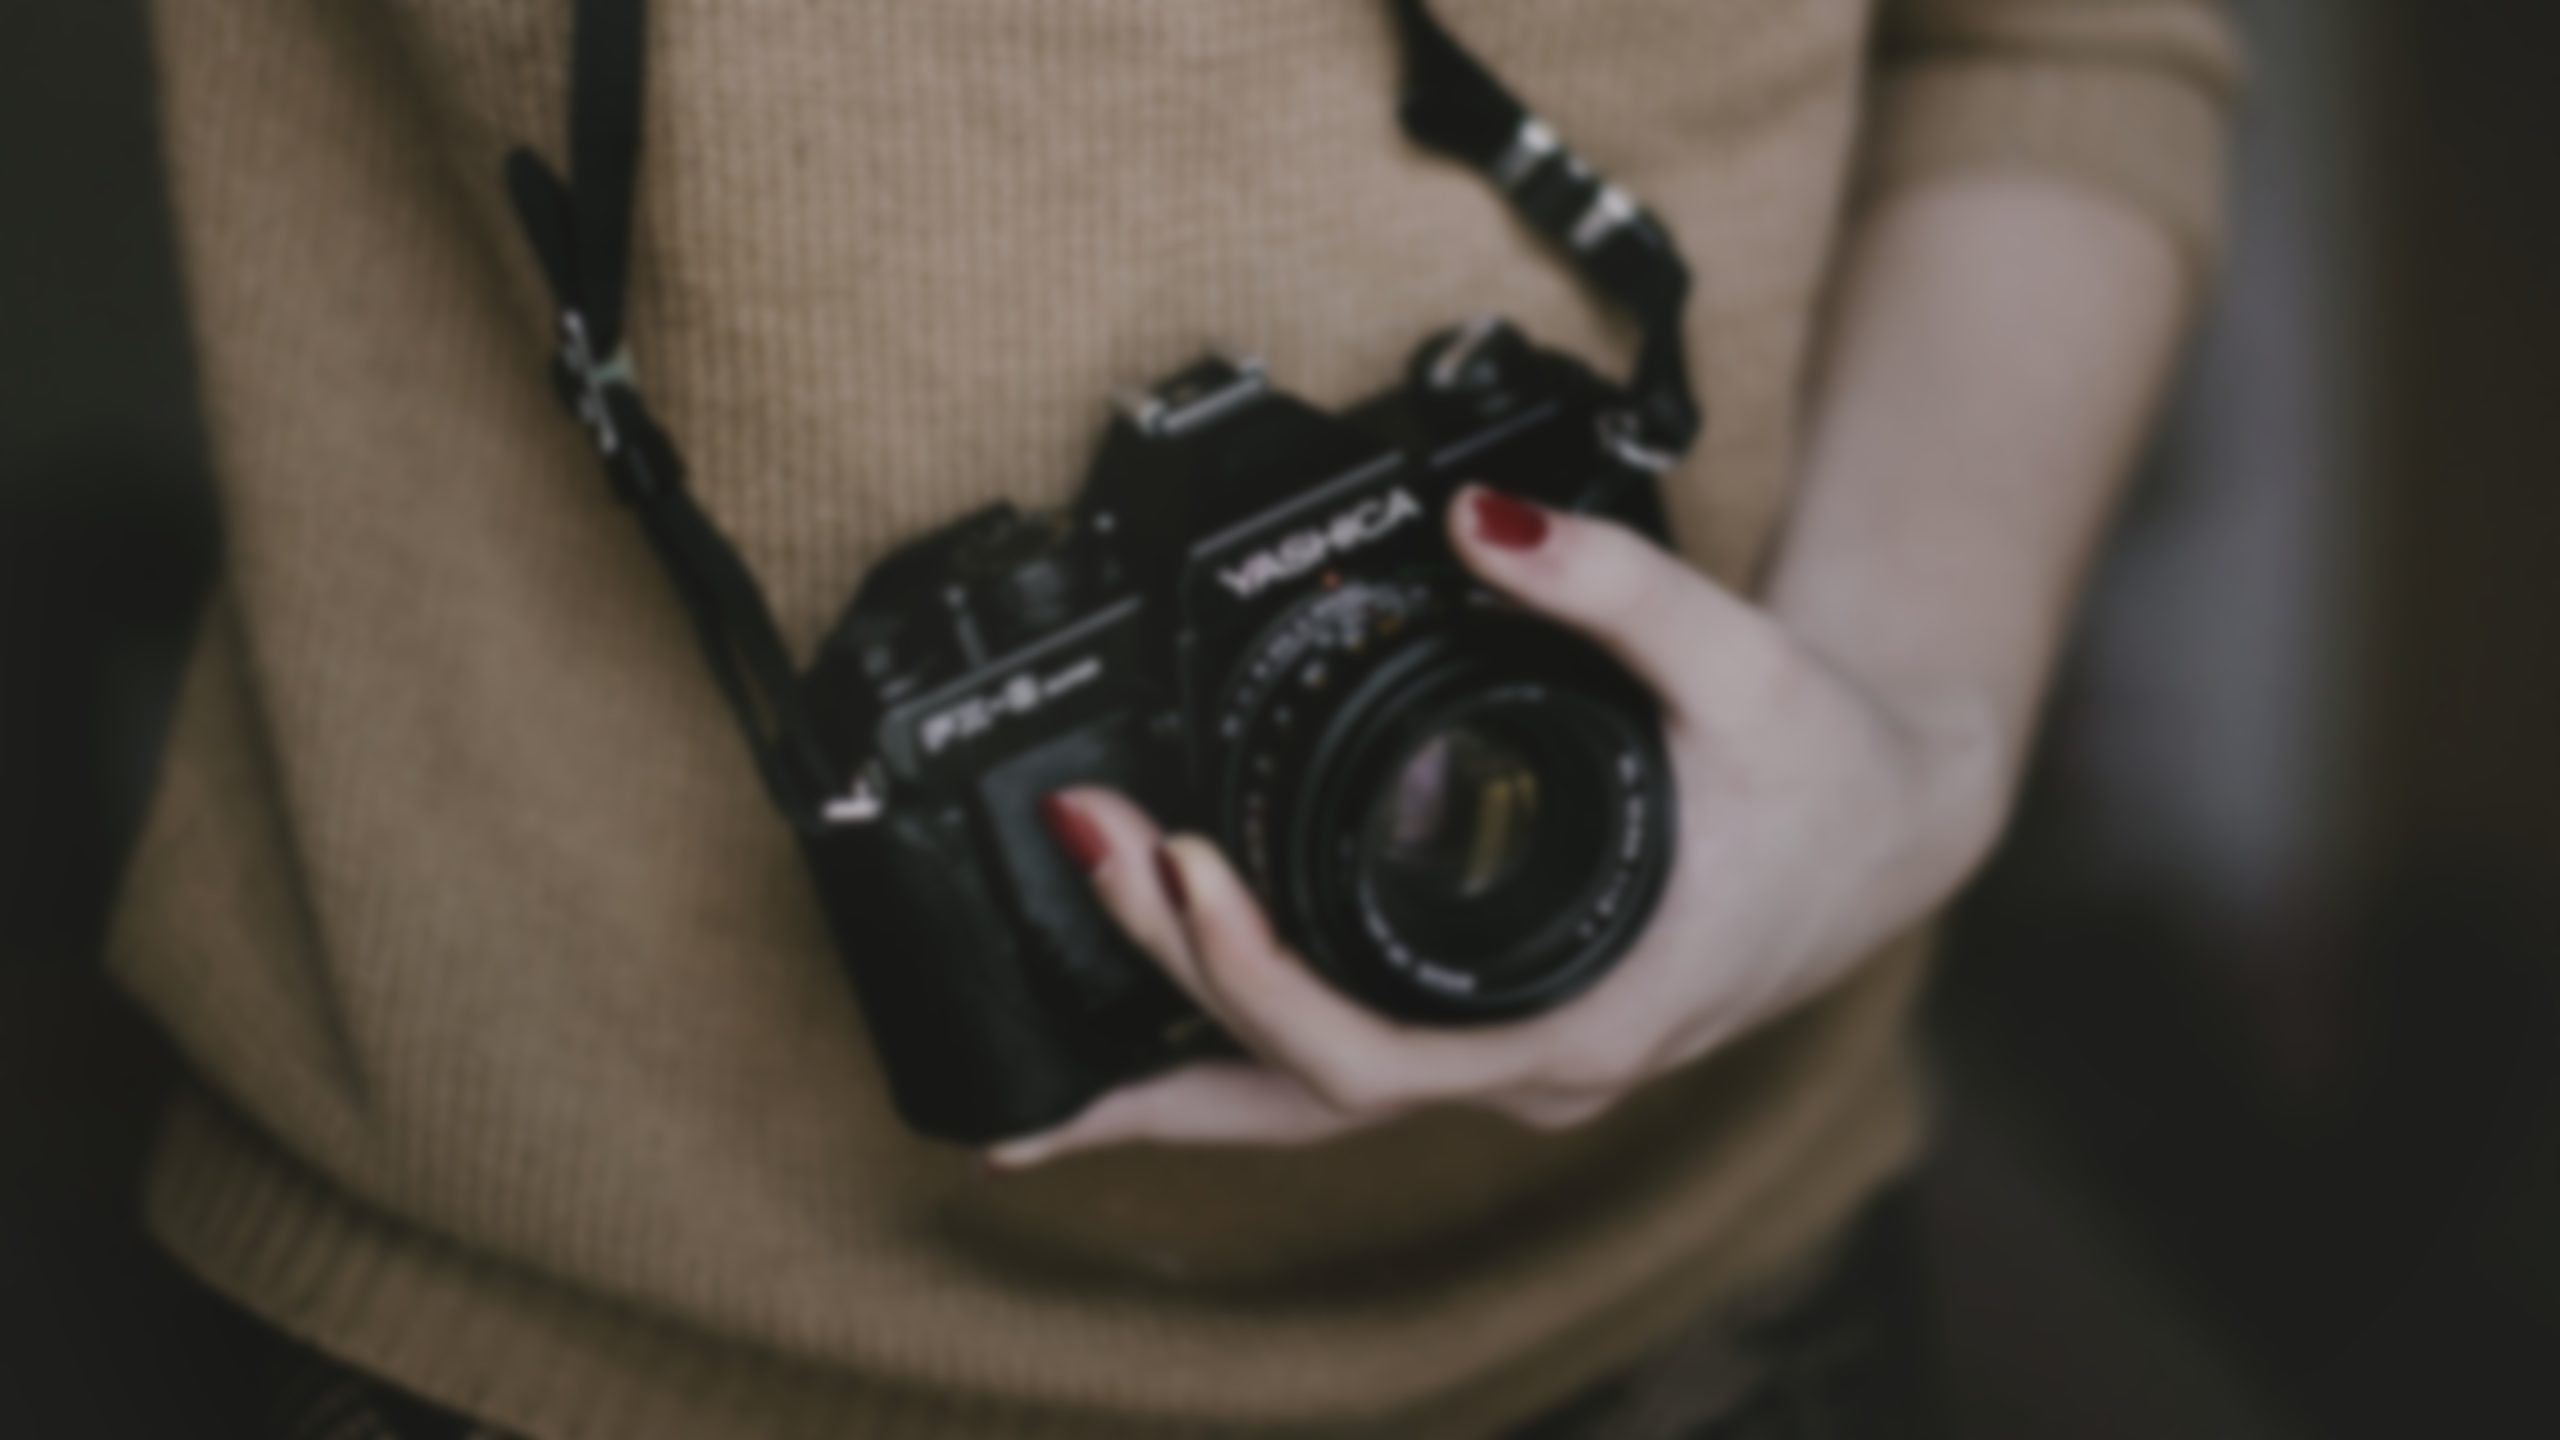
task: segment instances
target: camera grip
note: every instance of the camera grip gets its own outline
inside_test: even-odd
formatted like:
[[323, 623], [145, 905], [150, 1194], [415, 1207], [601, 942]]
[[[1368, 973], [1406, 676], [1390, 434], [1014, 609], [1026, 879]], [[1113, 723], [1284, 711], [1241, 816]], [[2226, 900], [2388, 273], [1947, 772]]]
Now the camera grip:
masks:
[[919, 1133], [960, 1143], [984, 1143], [1033, 1132], [1069, 1119], [1110, 1079], [1073, 1050], [1034, 990], [1025, 955], [956, 812], [892, 812], [873, 824], [809, 836], [804, 845], [839, 951], [854, 985], [898, 1112]]

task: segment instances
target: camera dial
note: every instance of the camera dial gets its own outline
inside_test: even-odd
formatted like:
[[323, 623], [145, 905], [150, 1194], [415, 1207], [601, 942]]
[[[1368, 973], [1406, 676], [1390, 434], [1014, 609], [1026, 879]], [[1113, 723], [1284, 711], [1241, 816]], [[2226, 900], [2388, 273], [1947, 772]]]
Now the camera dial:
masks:
[[966, 610], [983, 643], [997, 650], [1010, 648], [1075, 619], [1095, 602], [1097, 563], [1091, 546], [1082, 544], [1070, 516], [1061, 510], [1023, 514], [1006, 511], [998, 522], [973, 535], [954, 553], [949, 603]]

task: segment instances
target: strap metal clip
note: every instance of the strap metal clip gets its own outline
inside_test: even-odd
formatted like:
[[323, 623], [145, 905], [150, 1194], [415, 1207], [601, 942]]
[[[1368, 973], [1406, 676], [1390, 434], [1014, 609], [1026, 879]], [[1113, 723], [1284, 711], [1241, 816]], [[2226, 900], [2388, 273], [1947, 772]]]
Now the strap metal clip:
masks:
[[600, 362], [594, 352], [590, 331], [583, 316], [575, 309], [563, 309], [560, 320], [561, 345], [556, 360], [562, 397], [594, 442], [600, 455], [611, 462], [622, 450], [622, 438], [606, 393], [614, 385], [636, 390], [636, 373], [626, 344]]
[[1643, 215], [1643, 209], [1630, 194], [1616, 184], [1603, 182], [1599, 187], [1588, 206], [1573, 224], [1566, 238], [1569, 246], [1577, 252], [1587, 254], [1594, 250], [1615, 231], [1633, 223]]
[[1488, 169], [1496, 184], [1507, 190], [1514, 190], [1551, 155], [1562, 148], [1559, 136], [1543, 119], [1533, 114], [1523, 114], [1506, 147]]
[[1589, 256], [1617, 232], [1646, 218], [1644, 209], [1632, 195], [1599, 172], [1559, 138], [1551, 126], [1534, 114], [1524, 114], [1506, 146], [1486, 167], [1491, 178], [1506, 191], [1537, 226], [1577, 255]]
[[1602, 413], [1597, 420], [1597, 438], [1602, 448], [1621, 462], [1640, 472], [1657, 476], [1666, 473], [1678, 465], [1681, 455], [1676, 451], [1652, 442], [1645, 434], [1642, 420], [1632, 408], [1617, 408]]

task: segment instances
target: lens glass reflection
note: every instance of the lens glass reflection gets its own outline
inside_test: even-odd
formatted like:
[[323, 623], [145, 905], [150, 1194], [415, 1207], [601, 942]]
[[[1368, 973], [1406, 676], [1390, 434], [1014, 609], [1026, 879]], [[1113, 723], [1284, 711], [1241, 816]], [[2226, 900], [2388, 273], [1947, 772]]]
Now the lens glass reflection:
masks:
[[1374, 800], [1365, 830], [1371, 881], [1394, 909], [1425, 912], [1463, 910], [1500, 892], [1522, 869], [1535, 844], [1540, 808], [1540, 780], [1536, 769], [1519, 749], [1470, 725], [1443, 728], [1415, 746]]

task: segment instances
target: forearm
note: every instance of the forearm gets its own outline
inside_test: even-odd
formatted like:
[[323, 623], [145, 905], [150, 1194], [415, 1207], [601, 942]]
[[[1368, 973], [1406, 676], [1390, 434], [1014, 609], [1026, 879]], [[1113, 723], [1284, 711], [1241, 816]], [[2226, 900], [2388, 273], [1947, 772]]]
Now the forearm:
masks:
[[2003, 811], [2088, 557], [2150, 418], [2187, 308], [2187, 273], [2168, 233], [2123, 202], [2061, 181], [1984, 173], [1938, 179], [1889, 199], [1854, 236], [1811, 411], [1803, 488], [1771, 577], [1768, 606], [1797, 639], [1912, 723], [1945, 729], [1968, 775], [1955, 782], [1975, 808]]

